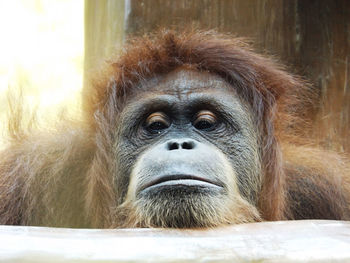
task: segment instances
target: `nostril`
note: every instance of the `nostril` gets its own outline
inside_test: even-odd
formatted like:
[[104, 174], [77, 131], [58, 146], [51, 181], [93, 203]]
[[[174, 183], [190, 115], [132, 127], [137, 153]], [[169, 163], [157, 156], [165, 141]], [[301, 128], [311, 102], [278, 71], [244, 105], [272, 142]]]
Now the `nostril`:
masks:
[[174, 150], [178, 150], [179, 148], [179, 144], [176, 142], [169, 142], [168, 145], [168, 150], [171, 150], [169, 151]]
[[181, 140], [172, 140], [166, 143], [166, 148], [168, 151], [177, 150], [190, 150], [194, 149], [196, 145], [195, 141], [191, 140], [183, 140], [179, 139]]
[[194, 148], [195, 144], [194, 146], [194, 142], [190, 141], [188, 142], [183, 142], [181, 145], [182, 149], [190, 150]]

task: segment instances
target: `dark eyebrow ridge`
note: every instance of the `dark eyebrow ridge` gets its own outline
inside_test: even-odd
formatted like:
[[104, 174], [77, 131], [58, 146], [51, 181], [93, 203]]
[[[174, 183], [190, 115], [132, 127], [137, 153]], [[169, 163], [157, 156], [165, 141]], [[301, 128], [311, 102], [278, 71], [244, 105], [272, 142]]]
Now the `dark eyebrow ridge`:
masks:
[[[123, 119], [135, 119], [135, 123], [146, 117], [145, 115], [149, 114], [155, 111], [164, 111], [169, 114], [177, 110], [178, 105], [177, 104], [178, 99], [172, 95], [161, 95], [156, 97], [149, 96], [148, 98], [142, 98], [136, 103], [129, 104], [125, 113]], [[235, 119], [234, 108], [232, 108], [232, 103], [231, 105], [227, 105], [211, 94], [197, 94], [193, 93], [189, 95], [188, 105], [186, 105], [185, 111], [193, 111], [205, 109], [210, 110], [219, 114], [227, 118], [231, 118]]]
[[133, 103], [128, 105], [124, 114], [123, 118], [122, 123], [124, 119], [126, 124], [129, 120], [134, 118], [136, 122], [143, 118], [148, 114], [154, 111], [165, 108], [170, 110], [171, 109], [175, 107], [175, 99], [170, 96], [161, 96], [163, 97], [149, 98], [143, 98], [139, 99], [137, 103]]

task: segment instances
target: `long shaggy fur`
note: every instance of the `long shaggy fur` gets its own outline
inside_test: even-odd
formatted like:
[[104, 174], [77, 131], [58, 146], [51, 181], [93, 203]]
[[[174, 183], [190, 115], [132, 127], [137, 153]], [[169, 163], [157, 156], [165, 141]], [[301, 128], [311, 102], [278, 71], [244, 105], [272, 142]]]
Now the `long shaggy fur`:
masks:
[[[137, 90], [140, 82], [187, 65], [200, 71], [206, 71], [220, 76], [226, 80], [250, 106], [255, 116], [255, 124], [260, 132], [260, 138], [262, 165], [262, 188], [259, 195], [258, 210], [263, 220], [275, 220], [308, 218], [313, 216], [305, 213], [308, 204], [313, 206], [322, 205], [322, 211], [315, 211], [314, 218], [350, 219], [350, 172], [348, 162], [337, 154], [330, 154], [319, 149], [302, 146], [310, 143], [298, 138], [295, 128], [302, 121], [297, 117], [303, 101], [309, 95], [309, 86], [298, 78], [289, 74], [270, 59], [254, 53], [241, 40], [212, 32], [188, 32], [180, 33], [164, 30], [156, 34], [131, 40], [119, 58], [109, 61], [104, 70], [84, 89], [83, 98], [84, 124], [75, 124], [69, 128], [27, 133], [20, 129], [21, 125], [16, 112], [12, 118], [11, 131], [12, 137], [7, 148], [0, 153], [0, 224], [11, 224], [86, 227], [98, 227], [129, 226], [123, 222], [115, 222], [128, 212], [117, 209], [123, 200], [121, 190], [117, 189], [118, 171], [113, 158], [113, 147], [116, 139], [115, 130], [118, 124], [118, 119], [125, 103]], [[136, 225], [147, 225], [147, 219], [140, 219]], [[130, 211], [131, 216], [137, 217], [137, 211]], [[226, 219], [221, 219], [222, 223], [226, 223]]]

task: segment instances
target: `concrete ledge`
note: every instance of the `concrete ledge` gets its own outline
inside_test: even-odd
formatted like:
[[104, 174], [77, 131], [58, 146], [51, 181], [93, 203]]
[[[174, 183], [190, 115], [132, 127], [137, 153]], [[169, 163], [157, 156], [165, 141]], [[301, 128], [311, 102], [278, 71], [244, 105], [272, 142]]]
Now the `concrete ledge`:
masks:
[[350, 262], [350, 222], [313, 220], [311, 221], [298, 221], [270, 222], [247, 224], [207, 230], [146, 229], [101, 230], [97, 229], [74, 229], [12, 226], [0, 226], [0, 262], [143, 262], [147, 261], [156, 262]]

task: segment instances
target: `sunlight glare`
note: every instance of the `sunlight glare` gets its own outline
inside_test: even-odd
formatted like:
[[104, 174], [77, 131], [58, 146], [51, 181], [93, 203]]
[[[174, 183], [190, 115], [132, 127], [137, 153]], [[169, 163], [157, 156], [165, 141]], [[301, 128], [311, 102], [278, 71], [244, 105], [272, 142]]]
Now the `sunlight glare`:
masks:
[[41, 111], [57, 106], [62, 103], [75, 103], [79, 97], [78, 92], [82, 89], [84, 42], [84, 0], [18, 0], [14, 1], [0, 1], [0, 27], [1, 31], [0, 52], [0, 120], [6, 112], [6, 90], [18, 87], [23, 88], [25, 103], [32, 103], [34, 99], [39, 101]]

